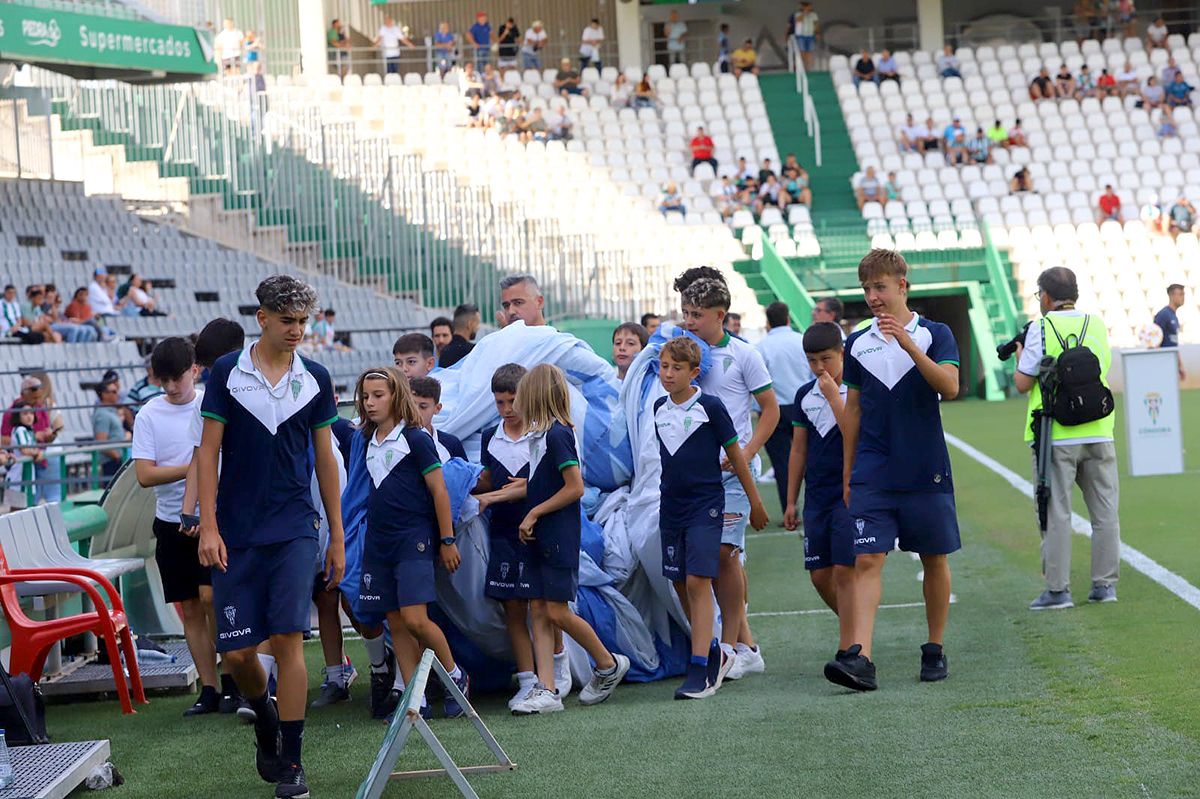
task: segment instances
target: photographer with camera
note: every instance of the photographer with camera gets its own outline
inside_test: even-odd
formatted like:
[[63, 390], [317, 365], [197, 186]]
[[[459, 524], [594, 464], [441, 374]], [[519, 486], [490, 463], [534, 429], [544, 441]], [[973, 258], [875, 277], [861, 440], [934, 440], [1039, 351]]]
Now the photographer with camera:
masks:
[[1047, 588], [1030, 606], [1031, 611], [1074, 607], [1069, 586], [1072, 528], [1072, 486], [1080, 485], [1093, 529], [1090, 602], [1115, 602], [1120, 555], [1118, 507], [1119, 483], [1114, 441], [1114, 405], [1106, 377], [1112, 359], [1104, 321], [1075, 309], [1078, 291], [1075, 273], [1064, 267], [1053, 267], [1042, 272], [1037, 281], [1042, 318], [1028, 325], [1023, 345], [1018, 341], [1018, 359], [1014, 379], [1018, 391], [1029, 394], [1029, 418], [1024, 439], [1034, 446], [1035, 467], [1038, 473], [1043, 570]]

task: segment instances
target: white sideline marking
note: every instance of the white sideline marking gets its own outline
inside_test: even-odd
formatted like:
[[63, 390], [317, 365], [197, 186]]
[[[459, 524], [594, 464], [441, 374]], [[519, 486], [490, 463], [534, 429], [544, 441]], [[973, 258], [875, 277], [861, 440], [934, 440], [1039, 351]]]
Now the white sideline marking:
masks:
[[[1144, 575], [1196, 609], [1200, 611], [1200, 590], [1179, 575], [1164, 567], [1140, 551], [1123, 542], [1120, 546], [1121, 558], [1136, 571]], [[965, 441], [947, 432], [945, 436], [946, 441], [999, 476], [1031, 500], [1036, 496], [1033, 484]], [[1073, 511], [1071, 519], [1074, 532], [1091, 538], [1091, 522]]]
[[[832, 615], [833, 611], [826, 608], [800, 610], [765, 612], [751, 612], [746, 615], [750, 617], [777, 617], [811, 615], [828, 614]], [[911, 602], [909, 603], [885, 604], [879, 605], [879, 609], [924, 608], [924, 602]], [[956, 603], [956, 598], [952, 595], [950, 600], [952, 604]]]

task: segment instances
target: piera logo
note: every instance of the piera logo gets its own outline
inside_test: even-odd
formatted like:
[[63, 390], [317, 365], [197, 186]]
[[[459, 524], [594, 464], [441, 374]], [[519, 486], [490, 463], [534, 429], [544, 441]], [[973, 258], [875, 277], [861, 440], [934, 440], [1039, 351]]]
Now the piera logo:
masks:
[[23, 19], [22, 24], [22, 33], [30, 45], [44, 46], [52, 48], [56, 46], [61, 38], [61, 31], [56, 20], [52, 19], [47, 22], [39, 20]]

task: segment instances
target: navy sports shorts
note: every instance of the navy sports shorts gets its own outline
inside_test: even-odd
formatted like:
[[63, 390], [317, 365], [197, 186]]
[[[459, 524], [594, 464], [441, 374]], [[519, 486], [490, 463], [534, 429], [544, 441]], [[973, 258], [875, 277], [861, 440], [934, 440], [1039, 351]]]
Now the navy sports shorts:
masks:
[[961, 549], [961, 543], [953, 493], [905, 492], [874, 489], [868, 486], [852, 485], [849, 511], [854, 527], [854, 550], [856, 555], [887, 552], [893, 549], [898, 541], [900, 549], [924, 555], [948, 554]]
[[660, 526], [663, 576], [674, 582], [683, 581], [688, 575], [713, 578], [718, 576], [724, 520], [719, 515], [712, 519], [701, 519], [682, 526]]
[[519, 562], [516, 598], [525, 599], [540, 599], [559, 602], [574, 602], [578, 591], [578, 565], [567, 567], [553, 566], [547, 563], [536, 546], [526, 546], [528, 556]]
[[255, 646], [273, 635], [302, 632], [311, 627], [310, 606], [314, 563], [319, 544], [316, 538], [305, 537], [263, 546], [227, 550], [227, 570], [212, 569], [213, 598], [217, 632], [216, 650], [221, 653]]
[[524, 566], [528, 559], [530, 547], [507, 535], [491, 535], [489, 543], [489, 558], [484, 591], [485, 596], [500, 601], [519, 599], [518, 592], [518, 578], [523, 576]]
[[431, 558], [410, 559], [386, 564], [365, 560], [360, 581], [359, 606], [373, 615], [383, 615], [390, 611], [396, 611], [403, 607], [432, 603], [437, 599], [435, 587], [435, 565]]
[[854, 524], [844, 503], [839, 500], [824, 509], [813, 508], [812, 503], [805, 502], [803, 517], [804, 557], [806, 570], [813, 571], [838, 565], [853, 567], [855, 563]]

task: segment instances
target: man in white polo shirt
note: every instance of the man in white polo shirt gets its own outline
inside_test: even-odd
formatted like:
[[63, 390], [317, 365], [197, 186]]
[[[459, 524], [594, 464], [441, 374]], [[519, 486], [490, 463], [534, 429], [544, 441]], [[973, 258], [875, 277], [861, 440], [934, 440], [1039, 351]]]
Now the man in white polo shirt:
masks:
[[781, 398], [779, 423], [764, 446], [771, 460], [781, 511], [787, 504], [788, 468], [793, 426], [798, 421], [797, 410], [793, 403], [799, 388], [815, 378], [809, 367], [803, 345], [803, 335], [791, 328], [789, 309], [785, 303], [777, 301], [768, 305], [765, 311], [768, 327], [768, 334], [757, 346], [765, 363], [777, 396]]

